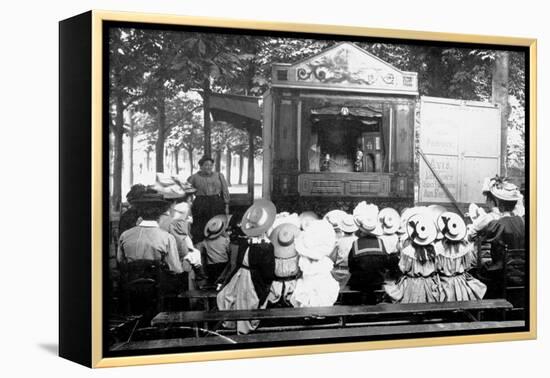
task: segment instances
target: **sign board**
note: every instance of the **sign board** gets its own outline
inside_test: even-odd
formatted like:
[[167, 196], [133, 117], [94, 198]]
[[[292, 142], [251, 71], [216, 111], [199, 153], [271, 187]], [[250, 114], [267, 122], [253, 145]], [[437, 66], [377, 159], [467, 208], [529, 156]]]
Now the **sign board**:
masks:
[[[484, 202], [481, 189], [484, 178], [498, 174], [500, 165], [500, 109], [495, 105], [491, 103], [457, 100], [422, 96], [420, 102], [420, 148], [434, 170], [457, 202], [467, 203], [474, 202]], [[425, 203], [447, 203], [451, 201], [430, 169], [421, 157], [419, 163], [419, 183], [418, 202]]]

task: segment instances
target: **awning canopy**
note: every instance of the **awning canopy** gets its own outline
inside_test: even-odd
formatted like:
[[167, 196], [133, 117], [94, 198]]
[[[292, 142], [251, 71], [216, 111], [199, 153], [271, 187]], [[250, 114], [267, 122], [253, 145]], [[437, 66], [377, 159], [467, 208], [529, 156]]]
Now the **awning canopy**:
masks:
[[226, 122], [237, 128], [245, 130], [255, 135], [261, 135], [261, 130], [262, 116], [260, 104], [261, 97], [259, 97], [228, 94], [210, 93], [210, 111], [214, 120]]

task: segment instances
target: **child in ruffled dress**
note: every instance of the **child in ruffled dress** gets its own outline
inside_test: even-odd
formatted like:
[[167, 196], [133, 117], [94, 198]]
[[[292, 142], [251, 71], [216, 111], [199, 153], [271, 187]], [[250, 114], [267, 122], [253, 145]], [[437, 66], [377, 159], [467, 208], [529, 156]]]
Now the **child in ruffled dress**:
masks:
[[386, 284], [384, 288], [387, 296], [391, 298], [393, 302], [400, 303], [415, 303], [438, 302], [440, 297], [439, 280], [437, 273], [436, 262], [436, 255], [433, 243], [435, 241], [437, 234], [436, 226], [431, 216], [425, 211], [418, 210], [409, 212], [414, 214], [407, 219], [406, 223], [407, 239], [403, 239], [400, 246], [401, 250], [400, 255], [399, 268], [404, 275], [394, 283]]
[[443, 236], [442, 240], [435, 243], [436, 258], [438, 271], [441, 285], [440, 289], [440, 301], [459, 301], [478, 300], [483, 298], [487, 288], [485, 284], [471, 276], [468, 271], [476, 261], [472, 243], [465, 240], [466, 236], [466, 226], [464, 220], [456, 214], [451, 212], [445, 212], [439, 216], [437, 223], [438, 228]]
[[333, 267], [333, 263], [328, 256], [333, 250], [335, 243], [335, 233], [333, 227], [325, 220], [316, 220], [311, 222], [297, 238], [295, 242], [295, 248], [299, 255], [298, 265], [302, 273], [302, 277], [298, 279], [295, 289], [290, 299], [290, 301], [294, 307], [308, 307], [331, 306], [336, 302], [339, 292], [339, 284], [333, 277], [331, 273]]

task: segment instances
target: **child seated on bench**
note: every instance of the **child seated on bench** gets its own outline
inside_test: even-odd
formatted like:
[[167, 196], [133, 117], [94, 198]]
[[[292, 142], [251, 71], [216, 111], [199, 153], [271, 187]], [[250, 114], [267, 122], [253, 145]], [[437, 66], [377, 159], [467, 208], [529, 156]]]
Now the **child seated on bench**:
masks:
[[229, 236], [226, 231], [231, 217], [221, 214], [215, 216], [208, 221], [204, 229], [204, 239], [195, 246], [201, 253], [207, 277], [208, 287], [215, 287], [219, 282], [221, 274], [229, 263], [230, 259], [229, 245], [230, 241]]
[[302, 277], [298, 279], [294, 292], [290, 299], [290, 301], [294, 307], [308, 307], [331, 306], [336, 302], [339, 292], [339, 284], [333, 277], [331, 273], [333, 266], [333, 262], [329, 259], [328, 255], [333, 251], [335, 243], [335, 233], [333, 227], [325, 220], [314, 220], [309, 223], [305, 229], [297, 238], [295, 244], [295, 248], [299, 255], [298, 265], [302, 273]]
[[357, 232], [358, 228], [352, 215], [350, 214], [344, 214], [339, 220], [339, 225], [338, 227], [342, 234], [342, 236], [336, 240], [335, 248], [334, 249], [330, 256], [331, 260], [335, 263], [332, 272], [333, 276], [339, 284], [341, 290], [345, 287], [349, 281], [350, 275], [348, 263], [348, 257], [353, 244], [358, 237], [354, 234]]
[[451, 212], [445, 212], [440, 215], [437, 221], [438, 229], [443, 236], [442, 240], [435, 243], [437, 267], [440, 279], [441, 285], [440, 301], [460, 301], [477, 300], [482, 299], [486, 291], [486, 285], [473, 277], [467, 272], [476, 261], [473, 249], [473, 244], [465, 240], [466, 236], [466, 226], [464, 220], [456, 214]]
[[[267, 200], [259, 199], [246, 211], [241, 222], [241, 229], [248, 238], [248, 242], [240, 244], [237, 260], [237, 268], [232, 274], [230, 279], [217, 295], [217, 305], [219, 310], [247, 310], [256, 309], [265, 304], [274, 277], [275, 265], [273, 246], [267, 238], [266, 232], [273, 224], [276, 212], [275, 205]], [[237, 328], [237, 333], [246, 334], [256, 329], [260, 322], [252, 319], [234, 322], [225, 322], [224, 326], [228, 328]]]
[[435, 250], [433, 244], [436, 238], [437, 234], [436, 226], [431, 216], [427, 211], [420, 209], [415, 210], [408, 212], [412, 215], [406, 220], [407, 239], [402, 240], [399, 267], [404, 275], [394, 283], [388, 284], [384, 287], [387, 295], [396, 303], [414, 303], [439, 302], [439, 280], [436, 269], [436, 259]]
[[363, 297], [362, 302], [366, 304], [375, 304], [379, 301], [375, 292], [381, 289], [384, 282], [385, 274], [388, 265], [389, 257], [380, 238], [382, 234], [382, 229], [378, 217], [379, 213], [377, 205], [371, 204], [367, 205], [365, 200], [357, 205], [353, 212], [354, 219], [359, 229], [357, 233], [358, 237], [353, 244], [349, 254], [349, 268], [351, 276], [349, 282], [349, 287], [354, 290], [358, 290], [362, 292]]
[[269, 236], [274, 248], [275, 266], [274, 279], [271, 285], [270, 291], [266, 300], [266, 307], [292, 307], [290, 299], [295, 289], [300, 272], [298, 265], [298, 255], [296, 251], [294, 243], [300, 232], [299, 226], [300, 222], [297, 214], [290, 215], [287, 212], [286, 216], [277, 217], [272, 231]]

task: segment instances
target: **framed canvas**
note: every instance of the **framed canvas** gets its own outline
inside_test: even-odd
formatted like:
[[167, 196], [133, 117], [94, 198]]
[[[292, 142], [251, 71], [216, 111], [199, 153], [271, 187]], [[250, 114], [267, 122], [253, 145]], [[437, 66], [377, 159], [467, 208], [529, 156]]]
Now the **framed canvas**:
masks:
[[536, 338], [536, 39], [322, 25], [277, 23], [179, 16], [91, 11], [60, 22], [60, 283], [59, 356], [92, 367], [132, 365], [529, 339]]

